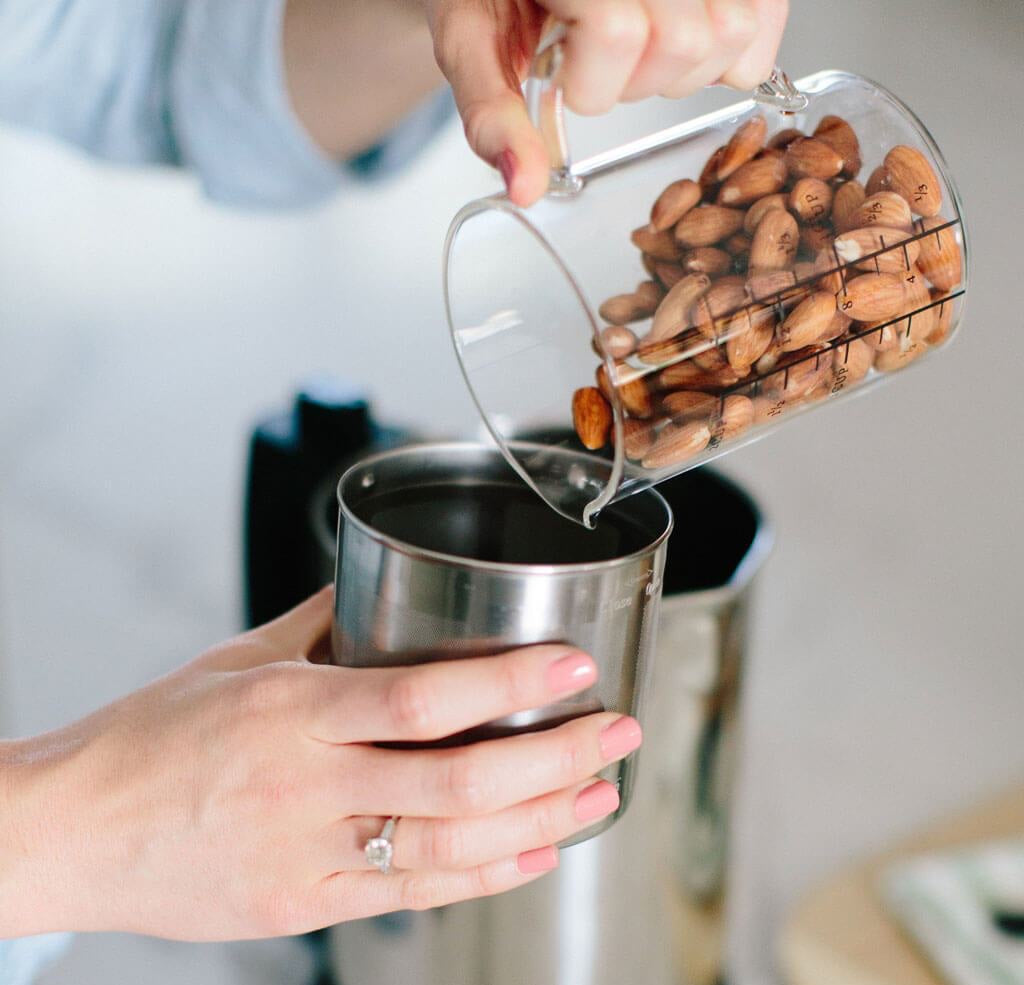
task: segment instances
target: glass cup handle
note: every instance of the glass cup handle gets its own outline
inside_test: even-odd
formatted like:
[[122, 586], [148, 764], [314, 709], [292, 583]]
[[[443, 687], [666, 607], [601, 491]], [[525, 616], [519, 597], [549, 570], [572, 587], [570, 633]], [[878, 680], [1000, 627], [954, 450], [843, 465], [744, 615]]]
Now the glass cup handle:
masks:
[[[548, 194], [558, 196], [572, 196], [581, 190], [583, 182], [572, 170], [572, 160], [565, 127], [563, 92], [557, 80], [564, 58], [563, 42], [566, 32], [565, 23], [550, 15], [543, 26], [526, 85], [526, 101], [531, 120], [543, 139], [547, 149], [551, 167]], [[776, 66], [768, 80], [760, 85], [754, 93], [754, 100], [786, 112], [800, 112], [808, 106], [808, 97], [795, 88], [786, 73]]]

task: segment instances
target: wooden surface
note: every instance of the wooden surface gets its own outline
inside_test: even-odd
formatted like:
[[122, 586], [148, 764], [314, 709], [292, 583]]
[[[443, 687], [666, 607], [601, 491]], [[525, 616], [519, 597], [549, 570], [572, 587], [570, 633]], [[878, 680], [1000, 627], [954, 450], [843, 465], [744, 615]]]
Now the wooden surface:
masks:
[[960, 846], [1017, 836], [1024, 834], [1024, 787], [968, 812], [941, 823], [912, 838], [895, 849], [840, 873], [807, 896], [788, 918], [780, 943], [780, 961], [785, 985], [943, 985], [942, 980], [886, 911], [877, 889], [880, 872], [895, 860]]

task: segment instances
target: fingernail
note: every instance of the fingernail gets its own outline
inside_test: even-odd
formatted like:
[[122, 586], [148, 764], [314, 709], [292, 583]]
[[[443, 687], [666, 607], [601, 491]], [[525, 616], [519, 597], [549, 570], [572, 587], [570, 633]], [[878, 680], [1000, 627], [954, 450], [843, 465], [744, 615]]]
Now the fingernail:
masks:
[[600, 733], [600, 750], [606, 760], [611, 761], [620, 759], [639, 747], [642, 741], [642, 733], [639, 723], [630, 717], [624, 716], [606, 728]]
[[595, 663], [588, 655], [581, 653], [573, 653], [555, 661], [547, 668], [547, 683], [550, 690], [554, 693], [562, 693], [579, 691], [593, 683], [597, 677], [597, 669]]
[[558, 850], [554, 845], [521, 853], [517, 859], [517, 867], [520, 873], [524, 875], [536, 874], [550, 871], [556, 868], [558, 864]]
[[604, 781], [599, 781], [582, 791], [578, 796], [575, 803], [575, 815], [580, 822], [590, 822], [607, 816], [618, 808], [620, 801], [619, 793], [613, 785]]
[[510, 150], [506, 149], [499, 154], [496, 161], [497, 167], [503, 178], [507, 191], [511, 191], [512, 186], [518, 164], [515, 154]]

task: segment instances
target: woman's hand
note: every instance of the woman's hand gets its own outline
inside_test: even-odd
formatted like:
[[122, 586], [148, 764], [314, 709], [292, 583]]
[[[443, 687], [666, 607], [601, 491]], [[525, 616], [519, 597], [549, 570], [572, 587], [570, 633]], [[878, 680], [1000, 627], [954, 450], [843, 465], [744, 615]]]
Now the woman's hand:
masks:
[[452, 86], [472, 150], [501, 171], [513, 202], [528, 206], [547, 190], [548, 160], [544, 145], [529, 120], [520, 91], [545, 19], [549, 13], [568, 24], [562, 80], [566, 104], [575, 112], [598, 115], [622, 100], [635, 100], [658, 94], [678, 99], [716, 81], [747, 91], [766, 79], [773, 67], [788, 11], [788, 0], [498, 0], [423, 0], [433, 35], [437, 61]]
[[[564, 646], [536, 646], [499, 656], [392, 669], [347, 669], [311, 662], [323, 649], [331, 618], [333, 594], [327, 589], [278, 620], [219, 646], [185, 667], [66, 729], [32, 740], [0, 744], [0, 797], [4, 838], [0, 843], [0, 937], [54, 930], [123, 930], [183, 939], [245, 938], [289, 934], [396, 909], [420, 909], [512, 889], [557, 866], [556, 843], [612, 812], [619, 802], [614, 787], [593, 775], [640, 745], [640, 728], [631, 718], [598, 713], [543, 732], [448, 749], [384, 750], [371, 742], [436, 740], [502, 715], [539, 706], [592, 685], [597, 675], [592, 659]], [[395, 870], [384, 876], [367, 865], [362, 849], [391, 814], [401, 816], [393, 836]]]

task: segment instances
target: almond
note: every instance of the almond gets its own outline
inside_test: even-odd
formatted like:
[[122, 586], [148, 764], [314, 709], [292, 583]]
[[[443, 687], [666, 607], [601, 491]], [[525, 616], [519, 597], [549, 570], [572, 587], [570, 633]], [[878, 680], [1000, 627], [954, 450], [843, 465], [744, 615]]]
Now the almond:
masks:
[[832, 379], [832, 352], [824, 352], [810, 348], [790, 355], [794, 358], [764, 381], [764, 389], [767, 395], [788, 400], [802, 400], [823, 383]]
[[753, 238], [742, 232], [737, 232], [724, 241], [723, 245], [724, 249], [731, 255], [734, 261], [745, 259], [749, 253]]
[[835, 239], [833, 248], [839, 259], [846, 263], [853, 263], [860, 269], [869, 271], [899, 273], [910, 269], [917, 260], [921, 250], [919, 241], [910, 239], [908, 233], [903, 230], [876, 225], [870, 227], [852, 230]]
[[709, 422], [716, 411], [719, 399], [709, 394], [697, 391], [677, 391], [667, 395], [663, 401], [663, 408], [675, 423], [682, 423], [695, 420]]
[[606, 445], [613, 420], [611, 408], [605, 398], [596, 387], [585, 387], [575, 391], [572, 402], [573, 419], [576, 432], [585, 448], [592, 450], [598, 450]]
[[941, 291], [950, 291], [959, 285], [962, 279], [962, 254], [956, 238], [955, 227], [939, 216], [921, 218], [915, 228], [922, 233], [929, 233], [918, 240], [920, 247], [918, 266], [930, 282]]
[[726, 251], [712, 247], [699, 247], [686, 252], [682, 259], [682, 269], [690, 273], [703, 273], [712, 276], [723, 274], [732, 268], [732, 258]]
[[794, 141], [786, 150], [786, 161], [789, 172], [794, 178], [813, 177], [825, 180], [833, 178], [841, 172], [844, 166], [844, 159], [834, 148], [824, 141], [813, 138], [806, 138]]
[[718, 280], [696, 303], [691, 314], [691, 321], [706, 339], [716, 340], [725, 332], [727, 321], [747, 304], [748, 296], [744, 284], [735, 284]]
[[656, 277], [656, 264], [664, 262], [672, 262], [670, 261], [659, 261], [647, 254], [641, 253], [641, 263], [648, 275], [652, 277]]
[[623, 326], [611, 325], [603, 329], [600, 334], [600, 346], [603, 350], [602, 356], [606, 354], [613, 359], [624, 359], [633, 353], [637, 346], [637, 337], [631, 330]]
[[718, 414], [712, 425], [709, 448], [715, 449], [724, 442], [732, 441], [737, 438], [753, 424], [754, 418], [754, 405], [752, 399], [739, 394], [726, 397], [721, 406]]
[[734, 207], [747, 206], [768, 195], [777, 193], [785, 186], [787, 179], [787, 166], [781, 157], [770, 156], [750, 161], [739, 168], [721, 184], [717, 198], [717, 204]]
[[656, 260], [677, 260], [682, 252], [671, 231], [652, 232], [646, 225], [633, 231], [631, 239], [635, 246]]
[[657, 387], [663, 391], [677, 390], [681, 388], [702, 390], [710, 392], [717, 392], [735, 385], [739, 382], [740, 378], [728, 364], [722, 369], [714, 371], [701, 370], [692, 360], [678, 362], [666, 367], [659, 372], [656, 379]]
[[907, 230], [911, 230], [913, 220], [910, 209], [905, 200], [894, 192], [881, 191], [867, 196], [858, 208], [849, 217], [849, 228], [860, 228], [876, 225]]
[[866, 198], [865, 188], [857, 180], [851, 180], [839, 186], [834, 195], [832, 210], [832, 220], [835, 227], [838, 231], [843, 232], [850, 228], [852, 218]]
[[725, 147], [718, 162], [716, 175], [717, 181], [722, 182], [754, 157], [762, 149], [767, 131], [767, 120], [759, 115], [748, 120], [739, 127]]
[[649, 422], [628, 418], [623, 421], [623, 444], [626, 457], [637, 462], [643, 458], [654, 443], [655, 435], [654, 426]]
[[749, 267], [762, 270], [789, 268], [795, 258], [799, 242], [799, 232], [796, 220], [786, 211], [772, 209], [766, 213], [757, 227], [751, 247]]
[[698, 183], [689, 179], [684, 179], [673, 182], [665, 189], [654, 203], [651, 213], [650, 230], [654, 232], [661, 232], [674, 226], [687, 212], [698, 204], [702, 196], [702, 190]]
[[814, 178], [802, 178], [796, 182], [790, 194], [788, 202], [790, 210], [804, 222], [809, 223], [821, 222], [829, 218], [833, 203], [833, 191], [830, 185], [820, 179]]
[[602, 303], [599, 309], [599, 315], [604, 321], [618, 325], [622, 325], [646, 319], [653, 315], [657, 307], [658, 302], [653, 300], [650, 296], [639, 296], [634, 293], [615, 296]]
[[781, 327], [779, 337], [784, 352], [797, 351], [817, 341], [831, 325], [837, 312], [835, 295], [818, 291], [805, 300], [786, 318]]
[[708, 423], [696, 421], [679, 425], [670, 423], [660, 433], [654, 444], [642, 460], [643, 468], [658, 470], [680, 464], [696, 456], [706, 448], [711, 437]]
[[847, 316], [858, 321], [867, 322], [875, 322], [893, 318], [904, 312], [907, 296], [903, 280], [899, 275], [891, 273], [871, 273], [861, 275], [847, 282], [843, 290], [838, 296], [838, 308]]
[[889, 175], [887, 170], [884, 165], [876, 168], [870, 176], [866, 185], [866, 194], [871, 195], [889, 189]]
[[798, 278], [793, 270], [750, 270], [747, 275], [746, 288], [751, 298], [755, 301], [775, 301], [785, 292], [794, 287]]
[[898, 348], [877, 353], [874, 364], [876, 369], [882, 372], [894, 372], [902, 369], [926, 353], [929, 348], [928, 344], [922, 340], [915, 340], [906, 349]]
[[679, 334], [689, 327], [689, 316], [695, 303], [711, 286], [711, 278], [705, 274], [689, 274], [676, 283], [661, 302], [656, 311], [650, 332], [644, 342], [660, 342]]
[[747, 234], [752, 236], [761, 220], [770, 209], [779, 209], [786, 210], [788, 206], [788, 197], [784, 194], [778, 193], [766, 196], [753, 204], [748, 210], [744, 220], [744, 230]]
[[[675, 227], [675, 239], [677, 243], [689, 248], [711, 246], [727, 238], [740, 229], [743, 224], [744, 214], [740, 211], [716, 205], [707, 205], [692, 210], [683, 217]], [[659, 235], [669, 235], [667, 232]]]
[[842, 313], [837, 310], [834, 314], [832, 319], [820, 336], [815, 340], [815, 344], [821, 344], [828, 343], [840, 338], [845, 335], [851, 324], [852, 320]]
[[729, 364], [740, 377], [748, 374], [752, 365], [767, 351], [774, 337], [775, 327], [775, 317], [770, 307], [751, 305], [734, 315], [729, 321], [726, 331], [727, 337], [726, 352]]
[[654, 409], [651, 394], [646, 380], [640, 376], [621, 383], [616, 387], [622, 405], [632, 417], [641, 418], [647, 418], [651, 416]]
[[828, 249], [831, 245], [835, 233], [830, 222], [814, 224], [803, 225], [799, 231], [799, 241], [805, 252], [813, 255]]
[[859, 382], [865, 378], [873, 365], [875, 353], [871, 346], [858, 339], [854, 339], [840, 346], [833, 353], [833, 392], [838, 392], [850, 384]]
[[729, 367], [728, 360], [721, 345], [708, 345], [706, 339], [698, 330], [694, 330], [699, 340], [699, 345], [695, 346], [692, 356], [693, 363], [701, 369], [712, 373]]
[[[653, 412], [653, 402], [647, 381], [627, 364], [621, 363], [616, 365], [621, 375], [617, 375], [615, 388], [622, 405], [632, 417], [649, 418]], [[607, 401], [612, 402], [612, 393], [606, 368], [603, 364], [598, 368], [596, 373], [598, 388]]]
[[721, 406], [718, 420], [713, 430], [711, 446], [715, 447], [723, 441], [731, 441], [738, 437], [748, 429], [753, 424], [754, 416], [754, 405], [752, 399], [739, 394], [726, 397]]
[[768, 148], [785, 151], [793, 142], [806, 136], [803, 132], [798, 129], [792, 128], [787, 128], [774, 135], [768, 142]]
[[954, 300], [945, 298], [941, 291], [932, 291], [931, 296], [936, 305], [937, 315], [936, 324], [932, 331], [924, 340], [930, 345], [940, 345], [948, 339], [952, 325], [952, 318], [954, 307]]
[[818, 278], [818, 287], [822, 290], [836, 295], [842, 291], [845, 283], [844, 276], [840, 263], [831, 250], [823, 250], [816, 255], [812, 265], [813, 272]]
[[830, 115], [823, 118], [814, 133], [814, 137], [828, 144], [836, 150], [843, 158], [842, 175], [853, 179], [860, 172], [862, 165], [859, 141], [854, 130], [847, 121], [838, 116]]
[[905, 198], [915, 213], [922, 216], [936, 216], [942, 208], [942, 189], [939, 180], [927, 159], [919, 150], [905, 145], [899, 145], [890, 150], [884, 161], [884, 166], [888, 174], [888, 187]]
[[859, 340], [864, 342], [872, 351], [877, 352], [898, 348], [899, 344], [899, 339], [896, 329], [896, 324], [890, 320], [861, 325], [857, 327], [856, 335]]
[[700, 187], [705, 198], [712, 198], [718, 183], [717, 175], [719, 164], [726, 149], [724, 145], [716, 150], [709, 158], [698, 180]]
[[666, 290], [670, 290], [675, 284], [685, 276], [686, 272], [681, 264], [668, 261], [653, 261], [650, 271], [662, 285]]

